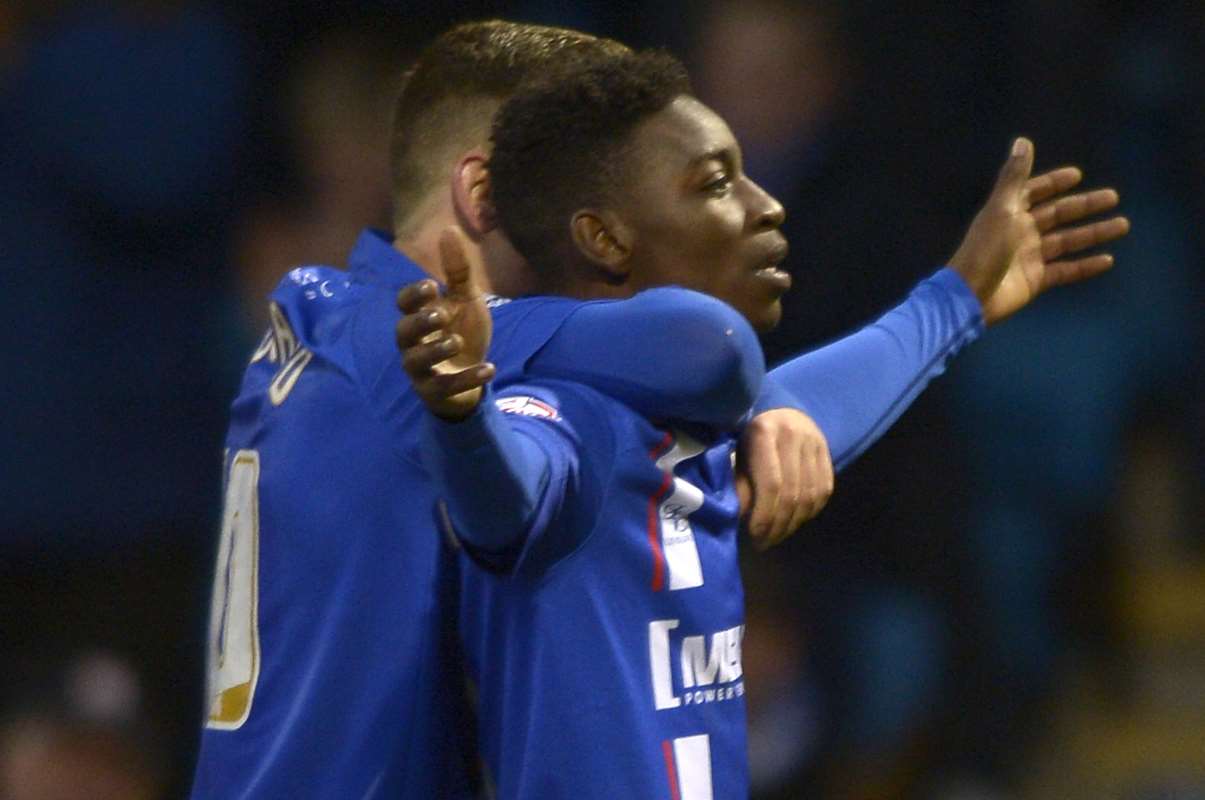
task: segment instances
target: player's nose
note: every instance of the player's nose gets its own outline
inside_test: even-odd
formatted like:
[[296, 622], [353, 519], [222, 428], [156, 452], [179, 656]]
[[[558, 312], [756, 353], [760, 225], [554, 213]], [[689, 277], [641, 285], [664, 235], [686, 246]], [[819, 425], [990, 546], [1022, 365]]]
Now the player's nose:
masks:
[[785, 210], [779, 201], [750, 178], [748, 181], [749, 191], [748, 205], [749, 211], [749, 217], [755, 230], [771, 230], [779, 227], [785, 222]]

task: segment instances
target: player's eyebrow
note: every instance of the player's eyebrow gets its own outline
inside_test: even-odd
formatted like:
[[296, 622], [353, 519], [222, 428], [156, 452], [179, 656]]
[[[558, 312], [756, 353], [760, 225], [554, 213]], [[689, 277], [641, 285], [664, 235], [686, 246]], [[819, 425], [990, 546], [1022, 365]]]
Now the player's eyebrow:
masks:
[[718, 146], [692, 158], [688, 164], [688, 168], [692, 169], [700, 165], [713, 160], [720, 161], [727, 167], [731, 168], [735, 163], [735, 154], [732, 146]]

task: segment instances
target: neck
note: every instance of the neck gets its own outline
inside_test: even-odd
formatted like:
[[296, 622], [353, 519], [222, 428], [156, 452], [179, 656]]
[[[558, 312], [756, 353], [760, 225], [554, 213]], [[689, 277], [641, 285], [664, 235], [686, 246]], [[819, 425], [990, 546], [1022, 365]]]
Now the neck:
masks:
[[597, 272], [592, 271], [586, 275], [575, 277], [567, 275], [565, 280], [555, 285], [548, 285], [551, 293], [579, 299], [624, 299], [633, 296], [636, 290], [632, 286], [630, 281], [617, 282], [608, 280]]
[[[404, 239], [396, 239], [392, 246], [441, 283], [446, 282], [446, 274], [443, 268], [439, 247], [439, 239], [442, 232], [447, 226], [442, 224], [431, 224], [425, 226], [414, 235]], [[495, 282], [487, 269], [483, 268], [483, 257], [481, 244], [473, 239], [470, 234], [467, 238], [465, 254], [477, 283], [481, 290], [489, 295], [498, 293]]]

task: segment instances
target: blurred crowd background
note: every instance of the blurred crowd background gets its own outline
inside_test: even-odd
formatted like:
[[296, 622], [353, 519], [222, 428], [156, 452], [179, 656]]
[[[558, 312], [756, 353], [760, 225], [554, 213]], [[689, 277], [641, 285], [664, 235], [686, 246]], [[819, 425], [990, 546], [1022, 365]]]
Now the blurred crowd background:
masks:
[[1049, 296], [976, 343], [879, 444], [841, 477], [829, 509], [785, 546], [746, 558], [749, 615], [745, 651], [756, 798], [1205, 798], [1205, 290], [1205, 13], [1199, 3], [1033, 0], [993, 3], [516, 0], [512, 2], [80, 0], [8, 0], [0, 5], [0, 249], [4, 425], [0, 425], [0, 798], [176, 798], [187, 793], [202, 712], [202, 656], [227, 404], [265, 317], [264, 296], [286, 269], [302, 263], [341, 264], [359, 229], [389, 221], [385, 137], [398, 74], [429, 38], [457, 20], [497, 16], [566, 25], [676, 52], [690, 64], [699, 95], [725, 116], [744, 145], [748, 171], [785, 203], [795, 282], [783, 326], [764, 342], [771, 361], [825, 341], [877, 315], [952, 253], [1016, 133], [1035, 139], [1039, 169], [1076, 162], [1094, 185], [1118, 186], [1134, 232], [1115, 249], [1118, 268], [1093, 284]]

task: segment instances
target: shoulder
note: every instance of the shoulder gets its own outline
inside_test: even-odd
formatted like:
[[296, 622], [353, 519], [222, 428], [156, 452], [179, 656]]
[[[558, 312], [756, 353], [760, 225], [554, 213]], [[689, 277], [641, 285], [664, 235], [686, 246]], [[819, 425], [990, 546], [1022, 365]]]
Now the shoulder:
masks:
[[522, 373], [531, 357], [544, 347], [576, 309], [590, 303], [570, 298], [553, 296], [536, 296], [498, 302], [490, 307], [495, 327], [488, 357], [498, 366], [498, 381], [514, 380]]
[[686, 420], [726, 429], [738, 423], [756, 396], [765, 367], [759, 341], [748, 322], [733, 307], [704, 294], [676, 287], [665, 287], [644, 291], [629, 299], [580, 303], [564, 321], [533, 366], [533, 372], [580, 381], [592, 385], [655, 418]]
[[645, 290], [628, 299], [579, 303], [568, 323], [575, 333], [598, 336], [604, 335], [645, 336], [648, 348], [667, 342], [689, 344], [691, 353], [710, 353], [717, 347], [737, 355], [756, 359], [760, 357], [760, 347], [755, 332], [741, 314], [721, 300], [692, 290], [671, 286]]
[[676, 286], [665, 286], [644, 290], [625, 302], [647, 309], [651, 313], [658, 313], [680, 318], [693, 318], [720, 324], [745, 328], [751, 330], [748, 323], [734, 308], [723, 301], [711, 296], [694, 290]]
[[295, 268], [286, 273], [272, 292], [269, 299], [275, 316], [282, 316], [301, 345], [316, 348], [328, 343], [341, 331], [348, 307], [355, 302], [359, 292], [351, 285], [345, 270], [327, 266], [306, 266]]

